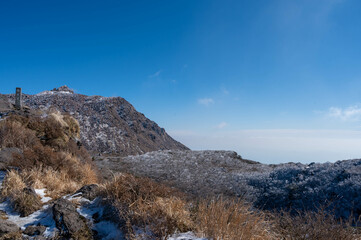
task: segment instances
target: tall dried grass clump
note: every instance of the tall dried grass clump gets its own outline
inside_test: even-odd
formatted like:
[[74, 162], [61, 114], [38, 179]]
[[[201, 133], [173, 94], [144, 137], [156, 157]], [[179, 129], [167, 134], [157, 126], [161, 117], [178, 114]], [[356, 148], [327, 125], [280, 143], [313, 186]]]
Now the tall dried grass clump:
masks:
[[87, 184], [97, 183], [98, 179], [96, 169], [90, 161], [83, 161], [78, 157], [66, 152], [55, 152], [50, 147], [38, 145], [32, 149], [26, 150], [22, 154], [14, 155], [14, 161], [10, 164], [21, 169], [20, 174], [25, 178], [33, 179], [33, 183], [37, 179], [41, 179], [41, 181], [54, 198], [63, 194], [70, 193]]
[[240, 239], [255, 240], [278, 239], [276, 235], [271, 231], [272, 223], [268, 221], [265, 214], [251, 209], [251, 206], [245, 202], [233, 200], [226, 200], [222, 198], [207, 201], [202, 199], [197, 205], [195, 214], [196, 230], [201, 236], [217, 240], [227, 240]]
[[137, 230], [141, 229], [145, 232], [151, 231], [153, 235], [146, 238], [159, 239], [164, 239], [171, 234], [178, 232], [193, 231], [201, 237], [205, 237], [216, 240], [226, 240], [245, 239], [249, 240], [278, 239], [276, 235], [272, 230], [272, 222], [268, 220], [265, 214], [251, 210], [250, 205], [240, 201], [225, 200], [221, 198], [208, 201], [203, 199], [195, 203], [192, 199], [187, 199], [185, 195], [179, 191], [153, 181], [147, 178], [141, 178], [135, 177], [129, 174], [124, 174], [116, 177], [113, 181], [109, 182], [104, 185], [104, 196], [110, 199], [114, 206], [118, 209], [120, 217], [126, 222], [128, 239], [135, 239], [135, 235], [134, 226], [137, 226]]
[[275, 223], [275, 230], [283, 239], [288, 240], [298, 239], [301, 240], [305, 239], [330, 240], [350, 240], [361, 239], [361, 231], [355, 227], [352, 218], [348, 220], [335, 219], [335, 218], [332, 214], [322, 209], [315, 212], [310, 211], [304, 212], [299, 212], [295, 214], [291, 214], [290, 212], [283, 211], [271, 214], [271, 218]]
[[[0, 123], [0, 145], [4, 141], [8, 143], [6, 147], [17, 147], [24, 150], [30, 148], [39, 143], [44, 146], [48, 146], [57, 151], [65, 151], [84, 158], [90, 158], [89, 154], [81, 147], [77, 145], [77, 140], [80, 136], [80, 127], [78, 121], [71, 116], [66, 114], [62, 114], [58, 112], [52, 112], [46, 118], [41, 115], [30, 115], [26, 116], [18, 115], [12, 115]], [[11, 132], [13, 130], [15, 134]]]
[[20, 122], [16, 121], [5, 120], [0, 122], [0, 148], [9, 148], [13, 147], [18, 148], [23, 150], [31, 148], [38, 143], [38, 139], [35, 134], [35, 132], [23, 126]]
[[190, 213], [188, 204], [184, 199], [184, 195], [180, 192], [164, 185], [157, 183], [147, 178], [138, 178], [128, 174], [123, 174], [118, 176], [112, 181], [104, 185], [104, 195], [118, 208], [121, 218], [125, 221], [127, 226], [124, 230], [128, 233], [128, 238], [133, 239], [136, 235], [133, 226], [135, 226], [146, 231], [147, 229], [151, 231], [156, 239], [160, 239], [174, 233], [176, 230], [183, 231], [191, 230], [193, 224]]
[[17, 194], [27, 187], [39, 189], [43, 188], [47, 188], [47, 195], [55, 199], [66, 194], [72, 193], [74, 192], [83, 186], [88, 184], [92, 184], [97, 182], [97, 177], [91, 166], [86, 164], [81, 167], [78, 172], [79, 174], [76, 179], [72, 174], [67, 171], [61, 170], [55, 170], [50, 167], [41, 168], [43, 167], [36, 167], [31, 169], [27, 169], [20, 171], [13, 170], [9, 171], [4, 181], [3, 186], [2, 193], [1, 193], [3, 197], [10, 197], [10, 199]]
[[3, 187], [1, 193], [1, 197], [8, 199], [11, 203], [14, 210], [20, 213], [20, 216], [26, 216], [41, 208], [42, 203], [39, 197], [35, 194], [31, 192], [26, 183], [24, 178], [15, 171], [10, 171], [7, 175], [5, 180], [3, 183]]

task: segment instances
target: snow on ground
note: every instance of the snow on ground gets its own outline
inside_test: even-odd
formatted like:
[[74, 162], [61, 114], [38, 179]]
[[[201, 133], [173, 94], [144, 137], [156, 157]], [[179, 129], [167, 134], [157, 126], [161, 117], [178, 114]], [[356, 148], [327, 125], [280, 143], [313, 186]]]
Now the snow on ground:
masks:
[[194, 233], [192, 232], [186, 232], [188, 233], [183, 233], [175, 234], [168, 238], [167, 240], [208, 240], [205, 238], [200, 238], [196, 237]]
[[[57, 231], [53, 217], [51, 206], [45, 205], [39, 210], [25, 217], [20, 217], [19, 213], [13, 211], [11, 205], [9, 201], [5, 201], [0, 204], [0, 210], [6, 213], [9, 221], [16, 223], [23, 231], [27, 226], [34, 225], [39, 225], [37, 224], [43, 225], [47, 227], [44, 233], [44, 237], [51, 237], [55, 236], [56, 231]], [[45, 193], [46, 189], [35, 189], [36, 193], [41, 197], [41, 200], [44, 204], [52, 199], [48, 197], [45, 197]], [[0, 171], [0, 188], [6, 175], [6, 171]]]
[[46, 189], [35, 189], [36, 194], [40, 196], [41, 197], [41, 201], [44, 203], [50, 202], [49, 201], [53, 198], [47, 197], [45, 195], [45, 193]]
[[47, 227], [44, 236], [49, 237], [53, 237], [57, 231], [56, 227], [55, 222], [53, 219], [53, 215], [51, 207], [49, 205], [45, 205], [39, 210], [28, 216], [24, 217], [20, 217], [19, 213], [15, 212], [12, 210], [10, 202], [6, 201], [1, 203], [0, 204], [0, 210], [6, 212], [9, 221], [11, 221], [15, 223], [23, 230], [28, 226], [33, 225], [39, 225], [37, 224], [43, 225]]
[[[103, 221], [95, 223], [93, 220], [92, 216], [96, 213], [97, 213], [101, 216], [103, 213], [103, 206], [101, 206], [99, 197], [97, 198], [92, 201], [85, 199], [81, 205], [77, 208], [78, 213], [87, 219], [91, 229], [95, 230], [100, 238], [104, 240], [108, 240], [119, 239], [119, 240], [124, 239], [124, 235], [116, 225], [115, 223], [108, 221]], [[75, 199], [74, 195], [70, 198]], [[84, 199], [83, 197], [79, 200]]]
[[41, 92], [37, 94], [34, 95], [36, 96], [48, 95], [59, 94], [72, 94], [71, 92], [67, 91], [45, 91]]

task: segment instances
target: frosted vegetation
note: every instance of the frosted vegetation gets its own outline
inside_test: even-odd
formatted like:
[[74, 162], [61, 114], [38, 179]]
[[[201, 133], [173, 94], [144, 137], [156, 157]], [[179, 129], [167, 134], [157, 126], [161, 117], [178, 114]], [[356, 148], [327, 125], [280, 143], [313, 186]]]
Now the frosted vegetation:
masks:
[[137, 175], [149, 177], [160, 181], [167, 182], [192, 194], [212, 195], [221, 193], [230, 196], [236, 196], [244, 198], [258, 208], [269, 210], [289, 209], [294, 212], [298, 210], [316, 210], [322, 208], [333, 213], [337, 217], [347, 218], [352, 215], [358, 219], [361, 212], [361, 160], [347, 160], [334, 163], [312, 163], [308, 165], [297, 163], [291, 163], [276, 165], [267, 165], [243, 159], [234, 152], [228, 151], [157, 151], [138, 156], [130, 156], [122, 159], [109, 157], [104, 159], [97, 159], [98, 166], [108, 165], [114, 171], [127, 171]]
[[276, 167], [274, 170], [267, 173], [257, 174], [247, 174], [246, 178], [249, 187], [248, 190], [256, 197], [255, 206], [265, 209], [278, 209], [309, 210], [316, 210], [321, 207], [325, 207], [329, 211], [333, 212], [337, 217], [348, 218], [352, 213], [357, 219], [360, 215], [361, 211], [361, 160], [355, 160], [339, 161], [335, 163], [313, 164], [306, 165], [298, 164], [288, 164]]

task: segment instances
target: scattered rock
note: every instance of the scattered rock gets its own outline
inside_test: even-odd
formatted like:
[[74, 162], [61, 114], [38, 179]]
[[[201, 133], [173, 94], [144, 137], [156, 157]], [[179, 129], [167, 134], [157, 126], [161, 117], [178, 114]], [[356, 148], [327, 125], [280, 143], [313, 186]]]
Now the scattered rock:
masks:
[[41, 235], [45, 232], [46, 228], [45, 226], [41, 225], [36, 226], [34, 225], [30, 225], [32, 226], [28, 226], [23, 232], [25, 234], [31, 236], [37, 235]]
[[74, 204], [68, 200], [61, 198], [54, 203], [53, 208], [53, 217], [55, 221], [56, 225], [62, 236], [68, 238], [73, 237], [77, 239], [91, 239], [90, 235], [91, 235], [90, 231], [85, 223], [83, 219], [77, 211]]
[[16, 224], [8, 220], [0, 219], [0, 236], [11, 233], [15, 233], [19, 231], [20, 229]]
[[82, 197], [86, 198], [92, 201], [93, 200], [98, 196], [99, 190], [99, 186], [96, 184], [89, 184], [91, 185], [86, 185], [84, 186], [75, 193], [81, 193]]

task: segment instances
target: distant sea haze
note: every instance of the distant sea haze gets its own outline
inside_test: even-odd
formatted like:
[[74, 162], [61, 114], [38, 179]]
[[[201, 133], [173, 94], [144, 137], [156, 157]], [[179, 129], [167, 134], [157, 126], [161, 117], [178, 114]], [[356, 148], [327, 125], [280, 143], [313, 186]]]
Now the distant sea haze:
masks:
[[211, 133], [203, 133], [195, 131], [169, 131], [169, 134], [174, 138], [194, 150], [205, 150], [203, 149], [217, 150], [221, 149], [226, 150], [234, 150], [244, 158], [250, 159], [264, 163], [274, 163], [297, 162], [305, 163], [318, 162], [334, 162], [338, 160], [352, 159], [361, 158], [361, 131], [351, 130], [318, 130], [296, 129], [253, 129], [251, 130], [229, 131], [218, 131]]

